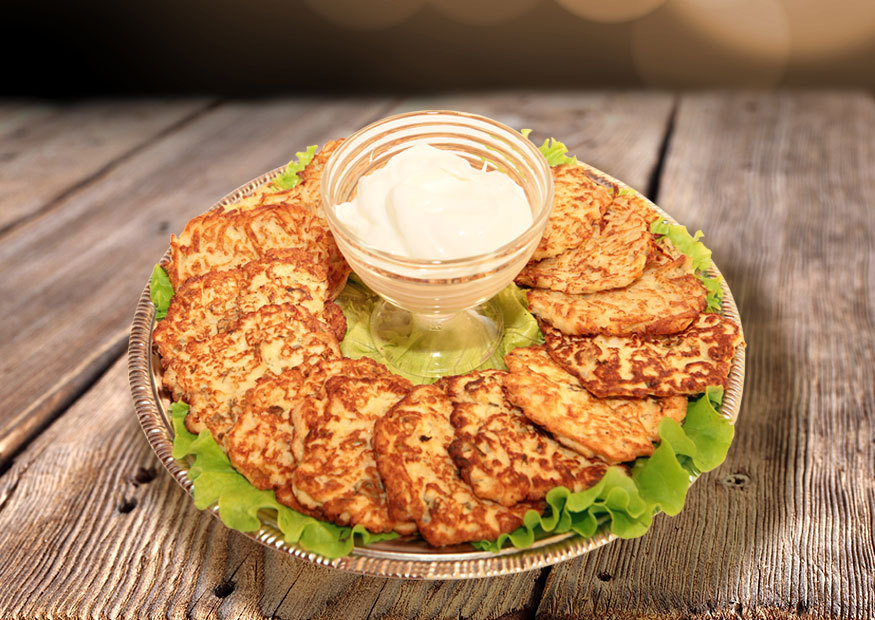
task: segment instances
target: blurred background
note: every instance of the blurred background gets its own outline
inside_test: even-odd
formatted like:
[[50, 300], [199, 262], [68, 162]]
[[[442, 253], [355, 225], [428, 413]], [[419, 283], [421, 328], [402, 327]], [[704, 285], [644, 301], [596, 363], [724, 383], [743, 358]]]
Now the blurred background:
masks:
[[4, 0], [0, 48], [6, 58], [1, 94], [17, 96], [65, 97], [91, 95], [178, 94], [211, 93], [239, 96], [306, 93], [423, 92], [439, 90], [532, 87], [536, 88], [645, 87], [684, 89], [723, 87], [812, 87], [875, 88], [875, 0], [437, 0], [155, 0], [151, 2]]

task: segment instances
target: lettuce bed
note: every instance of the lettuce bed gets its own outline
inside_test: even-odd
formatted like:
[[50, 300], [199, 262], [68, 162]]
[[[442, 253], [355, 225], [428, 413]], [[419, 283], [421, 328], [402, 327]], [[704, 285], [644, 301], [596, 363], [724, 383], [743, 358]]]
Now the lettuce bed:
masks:
[[[492, 299], [501, 311], [504, 322], [504, 334], [494, 354], [476, 369], [507, 369], [503, 357], [514, 348], [540, 344], [544, 341], [536, 320], [528, 311], [525, 293], [514, 284], [510, 284]], [[343, 311], [348, 325], [347, 333], [341, 344], [341, 351], [345, 357], [353, 358], [368, 357], [385, 365], [386, 360], [373, 344], [369, 328], [370, 314], [379, 297], [352, 274], [348, 283], [336, 301]], [[414, 383], [432, 382], [437, 379], [425, 379], [417, 375], [417, 369], [427, 367], [430, 360], [425, 352], [409, 352], [404, 358], [404, 368], [393, 370]]]
[[[570, 531], [589, 539], [603, 527], [620, 538], [632, 538], [644, 535], [658, 511], [674, 516], [682, 510], [688, 489], [696, 476], [722, 464], [734, 436], [734, 426], [719, 413], [724, 391], [719, 387], [709, 387], [703, 395], [689, 402], [686, 419], [682, 425], [671, 419], [662, 420], [657, 431], [662, 441], [651, 456], [639, 458], [630, 468], [613, 466], [593, 488], [575, 494], [563, 487], [554, 488], [546, 495], [547, 509], [543, 515], [529, 510], [522, 527], [495, 540], [472, 543], [475, 548], [496, 552], [508, 544], [518, 548], [528, 547], [539, 538]], [[285, 541], [332, 559], [348, 554], [355, 543], [366, 544], [398, 537], [396, 533], [375, 535], [360, 526], [342, 527], [305, 516], [277, 502], [274, 491], [257, 489], [233, 468], [207, 429], [194, 436], [183, 424], [189, 408], [184, 402], [170, 406], [174, 435], [172, 455], [177, 459], [191, 458], [189, 473], [196, 508], [204, 509], [217, 503], [221, 520], [229, 528], [248, 533], [261, 528], [260, 512], [274, 517]], [[377, 296], [353, 276], [337, 301], [347, 318], [348, 330], [340, 349], [346, 357], [356, 358], [366, 356], [382, 362], [381, 357], [369, 338], [368, 319]], [[544, 342], [534, 317], [527, 310], [525, 293], [511, 283], [496, 298], [505, 320], [506, 333], [497, 351], [481, 368], [504, 368], [503, 355], [515, 348]], [[722, 292], [719, 279], [707, 276], [712, 254], [700, 240], [701, 230], [692, 237], [684, 227], [658, 219], [651, 224], [651, 233], [667, 237], [677, 249], [692, 258], [695, 271], [708, 293], [708, 311], [719, 312]], [[154, 267], [149, 291], [156, 310], [156, 321], [165, 317], [174, 292], [170, 280], [160, 265]], [[297, 175], [315, 156], [316, 146], [311, 146], [287, 166], [286, 171], [271, 184], [278, 190], [290, 189], [300, 181]], [[568, 157], [565, 145], [551, 138], [539, 147], [551, 165], [577, 164], [576, 157]], [[415, 372], [418, 359], [413, 355], [408, 358], [408, 369]], [[417, 382], [413, 373], [406, 376]]]

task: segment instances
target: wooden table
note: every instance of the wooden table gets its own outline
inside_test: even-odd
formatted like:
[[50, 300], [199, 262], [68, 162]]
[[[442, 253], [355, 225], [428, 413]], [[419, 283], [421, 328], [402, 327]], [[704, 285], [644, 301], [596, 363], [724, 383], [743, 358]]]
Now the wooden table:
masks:
[[[567, 93], [466, 94], [418, 99], [292, 99], [242, 103], [210, 100], [100, 102], [69, 105], [23, 102], [0, 102], [0, 618], [252, 617], [699, 618], [874, 618], [875, 614], [875, 202], [875, 100], [863, 93], [731, 94]], [[645, 538], [619, 542], [549, 569], [501, 578], [458, 582], [410, 582], [364, 577], [318, 568], [263, 548], [196, 510], [152, 454], [132, 412], [124, 353], [135, 302], [171, 233], [232, 188], [289, 159], [295, 150], [343, 134], [390, 113], [429, 107], [466, 109], [566, 140], [573, 154], [639, 188], [693, 230], [701, 228], [739, 304], [749, 345], [746, 390], [735, 442], [724, 465], [693, 486], [685, 511], [676, 518], [659, 517]]]

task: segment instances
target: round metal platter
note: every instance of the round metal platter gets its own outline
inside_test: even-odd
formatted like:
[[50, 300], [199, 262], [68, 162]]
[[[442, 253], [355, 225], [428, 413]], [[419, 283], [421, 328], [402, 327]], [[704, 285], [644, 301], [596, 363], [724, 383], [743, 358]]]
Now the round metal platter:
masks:
[[[540, 568], [579, 556], [606, 544], [617, 538], [603, 528], [588, 540], [570, 532], [545, 538], [524, 549], [507, 548], [498, 553], [479, 551], [468, 545], [439, 548], [432, 547], [419, 538], [397, 539], [354, 548], [350, 555], [333, 560], [285, 542], [271, 514], [261, 514], [262, 528], [245, 535], [269, 547], [308, 561], [346, 571], [375, 576], [416, 579], [461, 579], [499, 576]], [[191, 463], [171, 457], [173, 434], [169, 410], [170, 398], [161, 388], [161, 368], [159, 356], [153, 350], [151, 337], [154, 326], [155, 309], [151, 302], [148, 282], [139, 299], [131, 330], [128, 355], [130, 383], [135, 410], [148, 441], [161, 462], [180, 485], [190, 494], [193, 486], [187, 474]], [[722, 414], [734, 424], [738, 415], [742, 396], [745, 364], [745, 348], [741, 346], [736, 349], [723, 401]], [[217, 208], [233, 203], [279, 175], [285, 169], [281, 166], [236, 189], [211, 208]], [[722, 314], [741, 325], [737, 308], [725, 280], [721, 280], [723, 293]], [[593, 179], [623, 189], [631, 189], [623, 183], [592, 167], [582, 164]], [[651, 202], [657, 212], [673, 223], [678, 222]], [[713, 265], [711, 275], [720, 276], [719, 270]], [[209, 509], [218, 519], [218, 506]]]

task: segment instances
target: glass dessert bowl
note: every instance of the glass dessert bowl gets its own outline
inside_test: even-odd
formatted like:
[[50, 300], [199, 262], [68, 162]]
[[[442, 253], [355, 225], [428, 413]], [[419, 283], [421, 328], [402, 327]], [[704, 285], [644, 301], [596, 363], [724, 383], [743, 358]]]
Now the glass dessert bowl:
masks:
[[[323, 171], [321, 188], [324, 213], [339, 248], [358, 277], [382, 298], [371, 314], [370, 331], [375, 347], [381, 352], [390, 368], [409, 370], [404, 364], [404, 357], [411, 354], [428, 360], [414, 374], [423, 379], [465, 373], [483, 364], [495, 351], [503, 335], [502, 313], [489, 300], [511, 283], [530, 258], [542, 237], [553, 202], [552, 176], [549, 165], [535, 145], [513, 129], [486, 117], [453, 111], [423, 111], [389, 117], [365, 127], [344, 141], [333, 153]], [[373, 239], [363, 238], [338, 215], [337, 207], [355, 198], [361, 179], [384, 167], [393, 157], [417, 145], [427, 145], [459, 156], [476, 169], [504, 173], [523, 193], [532, 218], [526, 229], [490, 252], [446, 259], [416, 258], [380, 249]], [[493, 225], [503, 226], [500, 209]]]

